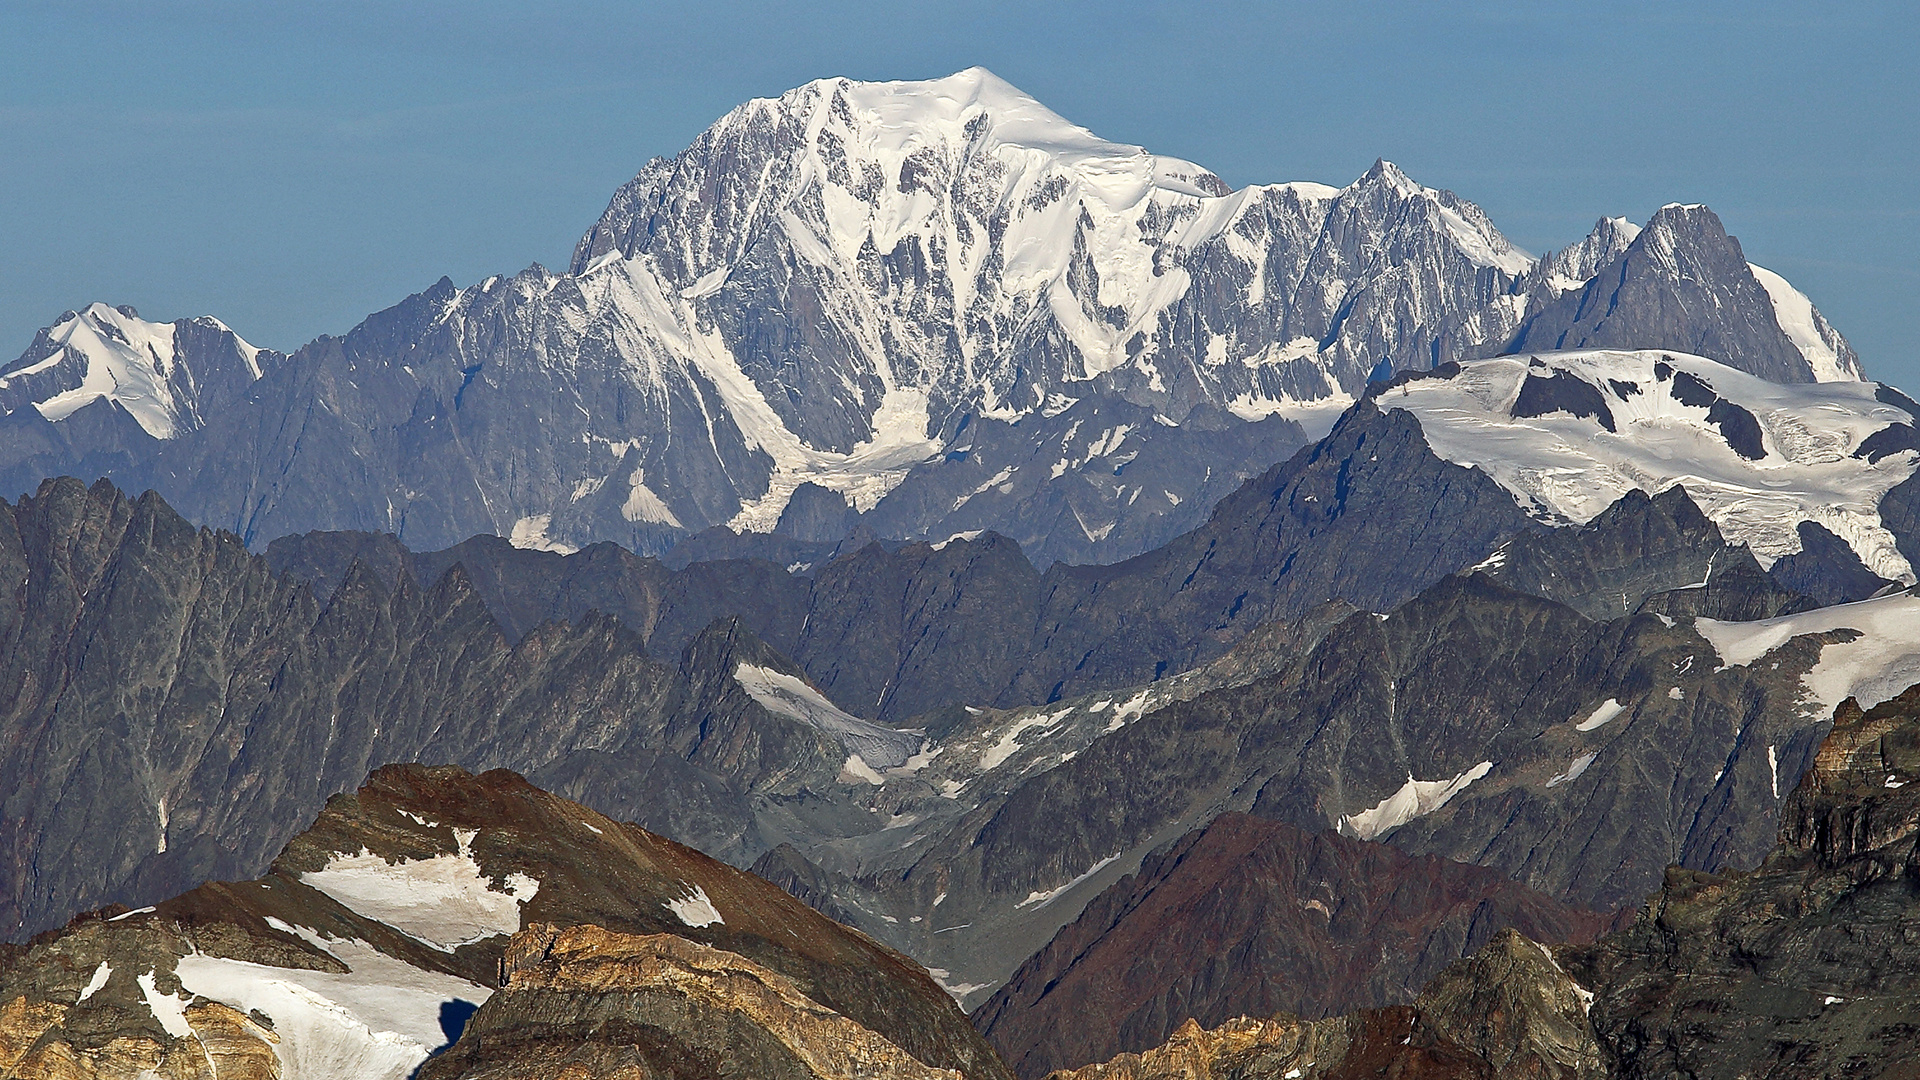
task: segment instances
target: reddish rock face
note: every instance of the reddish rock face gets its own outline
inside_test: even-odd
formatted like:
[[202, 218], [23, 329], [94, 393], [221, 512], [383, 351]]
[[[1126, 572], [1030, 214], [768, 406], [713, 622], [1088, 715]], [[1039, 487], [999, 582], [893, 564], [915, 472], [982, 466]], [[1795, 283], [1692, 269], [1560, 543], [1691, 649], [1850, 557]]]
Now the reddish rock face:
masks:
[[1107, 1062], [1052, 1074], [1050, 1080], [1417, 1080], [1605, 1080], [1610, 1074], [1587, 1021], [1586, 994], [1556, 959], [1556, 951], [1506, 929], [1473, 957], [1449, 964], [1411, 1005], [1359, 1010], [1343, 1016], [1306, 1022], [1283, 1014], [1264, 1019], [1240, 1017], [1206, 1031], [1190, 1018], [1165, 1044], [1143, 1052], [1122, 1054]]
[[1611, 917], [1565, 905], [1490, 870], [1431, 857], [1415, 858], [1384, 845], [1303, 830], [1239, 814], [1226, 814], [1182, 840], [1097, 898], [975, 1014], [975, 1022], [1021, 1075], [1032, 1077], [1160, 1044], [1190, 1017], [1211, 1026], [1235, 1016], [1286, 1012], [1312, 1019], [1407, 1002], [1447, 963], [1473, 953], [1502, 929], [1513, 928], [1535, 940], [1591, 942]]

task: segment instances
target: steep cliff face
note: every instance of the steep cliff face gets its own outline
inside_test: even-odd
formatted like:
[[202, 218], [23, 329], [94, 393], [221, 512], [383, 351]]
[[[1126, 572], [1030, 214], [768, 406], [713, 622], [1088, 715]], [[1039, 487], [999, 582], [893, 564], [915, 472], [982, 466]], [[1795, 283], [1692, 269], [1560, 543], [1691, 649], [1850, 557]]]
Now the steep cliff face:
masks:
[[1807, 314], [1796, 314], [1798, 293], [1771, 272], [1748, 264], [1737, 240], [1727, 234], [1719, 218], [1705, 206], [1671, 204], [1659, 210], [1613, 259], [1595, 269], [1588, 279], [1532, 312], [1504, 351], [1513, 352], [1592, 348], [1670, 349], [1712, 357], [1776, 383], [1862, 378], [1857, 356], [1808, 305]]
[[1447, 963], [1478, 952], [1497, 932], [1512, 927], [1533, 940], [1585, 942], [1600, 933], [1608, 918], [1560, 903], [1494, 871], [1431, 857], [1414, 859], [1393, 848], [1228, 813], [1145, 860], [1139, 872], [1111, 886], [1029, 960], [974, 1014], [974, 1021], [1020, 1074], [1028, 1077], [1161, 1044], [1186, 1022], [1212, 1027], [1235, 1017], [1284, 1013], [1314, 1019], [1407, 1002]]
[[[681, 1060], [737, 1039], [743, 1047], [775, 1040], [797, 1023], [801, 1056], [825, 1043], [860, 1061], [889, 1061], [915, 1075], [1000, 1079], [1005, 1071], [943, 991], [913, 963], [824, 918], [767, 883], [684, 847], [540, 790], [504, 770], [476, 776], [455, 768], [383, 767], [355, 794], [337, 796], [258, 881], [208, 884], [147, 909], [95, 912], [9, 953], [0, 969], [0, 1042], [9, 1076], [165, 1076], [404, 1077], [450, 1042], [508, 974], [510, 992], [526, 992], [531, 969], [559, 956], [610, 961], [581, 976], [577, 965], [537, 988], [569, 994], [634, 976], [666, 995], [713, 1010], [674, 1032]], [[640, 972], [650, 957], [674, 970]]]
[[1920, 933], [1920, 903], [1916, 903], [1916, 841], [1920, 839], [1920, 794], [1908, 789], [1920, 776], [1920, 687], [1864, 711], [1849, 700], [1836, 713], [1832, 730], [1781, 810], [1780, 846], [1755, 870], [1713, 875], [1673, 870], [1632, 928], [1602, 940], [1573, 961], [1574, 970], [1594, 989], [1593, 1024], [1622, 1077], [1793, 1075], [1908, 1076], [1920, 1046], [1920, 980], [1912, 942]]

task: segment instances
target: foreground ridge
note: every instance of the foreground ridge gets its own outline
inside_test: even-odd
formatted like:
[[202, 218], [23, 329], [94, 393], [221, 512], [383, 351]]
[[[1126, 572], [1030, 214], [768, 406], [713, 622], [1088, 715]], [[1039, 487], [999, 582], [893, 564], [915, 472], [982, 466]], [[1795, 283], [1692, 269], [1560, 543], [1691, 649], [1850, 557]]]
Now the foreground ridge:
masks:
[[1584, 947], [1538, 945], [1509, 930], [1472, 958], [1448, 966], [1409, 1008], [1361, 1011], [1325, 1021], [1241, 1018], [1207, 1031], [1191, 1020], [1160, 1048], [1052, 1075], [1057, 1080], [1317, 1079], [1380, 1074], [1432, 1077], [1519, 1076], [1585, 1078], [1805, 1076], [1911, 1077], [1920, 1046], [1920, 899], [1920, 790], [1908, 786], [1920, 778], [1920, 685], [1865, 711], [1849, 698], [1835, 713], [1832, 729], [1781, 810], [1780, 844], [1756, 870], [1713, 874], [1674, 868], [1632, 925]]

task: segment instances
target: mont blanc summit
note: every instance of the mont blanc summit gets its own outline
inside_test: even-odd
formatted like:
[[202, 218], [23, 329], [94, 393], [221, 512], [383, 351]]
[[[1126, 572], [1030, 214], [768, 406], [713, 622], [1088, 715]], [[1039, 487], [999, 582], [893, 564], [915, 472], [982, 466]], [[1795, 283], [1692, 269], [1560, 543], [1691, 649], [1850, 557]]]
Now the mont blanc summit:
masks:
[[[268, 365], [237, 338], [216, 379], [180, 379], [157, 353], [113, 346], [139, 363], [48, 366], [62, 326], [118, 317], [102, 304], [61, 323], [1, 375], [9, 409], [0, 476], [22, 491], [52, 471], [105, 472], [126, 487], [154, 486], [196, 520], [231, 528], [254, 543], [313, 528], [386, 530], [424, 548], [487, 532], [562, 551], [606, 539], [653, 553], [710, 526], [773, 531], [803, 484], [814, 518], [863, 521], [883, 536], [932, 540], [992, 528], [1018, 539], [1036, 561], [1107, 562], [1149, 549], [1200, 523], [1219, 497], [1327, 429], [1373, 378], [1524, 349], [1673, 347], [1778, 382], [1859, 378], [1853, 351], [1800, 292], [1748, 262], [1709, 209], [1669, 206], [1645, 227], [1603, 218], [1590, 236], [1540, 260], [1514, 246], [1472, 202], [1418, 183], [1384, 159], [1344, 188], [1304, 182], [1232, 188], [1202, 166], [1098, 138], [979, 67], [924, 83], [823, 80], [733, 109], [676, 156], [652, 160], [616, 192], [563, 273], [536, 267], [462, 288], [448, 280]], [[152, 441], [66, 410], [82, 398], [120, 403]]]

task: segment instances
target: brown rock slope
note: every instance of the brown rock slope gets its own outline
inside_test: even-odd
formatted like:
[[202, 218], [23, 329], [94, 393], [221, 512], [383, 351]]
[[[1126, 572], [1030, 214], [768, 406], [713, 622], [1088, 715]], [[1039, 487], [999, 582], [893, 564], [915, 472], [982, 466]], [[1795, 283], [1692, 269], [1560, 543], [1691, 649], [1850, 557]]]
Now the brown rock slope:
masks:
[[[931, 1074], [1000, 1079], [1006, 1070], [945, 993], [914, 963], [814, 912], [772, 885], [701, 854], [538, 789], [504, 769], [475, 776], [455, 767], [383, 767], [356, 793], [334, 797], [313, 827], [290, 843], [265, 879], [241, 883], [211, 883], [147, 910], [89, 915], [0, 956], [0, 1075], [27, 1077], [404, 1077], [451, 1039], [501, 978], [509, 935], [534, 922], [557, 928], [593, 922], [613, 935], [671, 935], [667, 950], [722, 958], [709, 972], [679, 977], [713, 984], [702, 991], [750, 1029], [785, 1007], [870, 1033]], [[760, 973], [781, 988], [772, 1004], [726, 1004], [737, 971]], [[656, 1050], [668, 1060], [701, 1044], [680, 1042], [673, 1029], [656, 1028]]]
[[1604, 929], [1608, 917], [1563, 904], [1487, 868], [1402, 853], [1395, 848], [1228, 813], [1146, 860], [1139, 874], [1120, 880], [1093, 901], [975, 1014], [975, 1022], [1021, 1075], [1032, 1077], [1160, 1044], [1191, 1018], [1211, 1027], [1236, 1016], [1288, 1013], [1313, 1019], [1409, 1001], [1446, 964], [1476, 951], [1508, 926], [1534, 939], [1589, 941]]
[[1190, 1019], [1163, 1045], [1138, 1054], [1123, 1054], [1105, 1063], [1051, 1074], [1051, 1080], [1359, 1080], [1380, 1077], [1408, 1080], [1599, 1080], [1608, 1072], [1586, 1023], [1584, 995], [1547, 949], [1507, 929], [1476, 956], [1449, 965], [1411, 1006], [1365, 1009], [1343, 1016], [1307, 1022], [1283, 1014], [1266, 1019], [1236, 1018], [1207, 1031]]
[[540, 924], [515, 935], [503, 961], [504, 985], [476, 1014], [458, 1044], [423, 1067], [420, 1080], [527, 1080], [658, 1077], [679, 1080], [820, 1080], [837, 1077], [886, 1077], [901, 1080], [959, 1080], [959, 1072], [929, 1067], [884, 1038], [805, 996], [791, 979], [734, 953], [701, 945], [676, 935], [620, 935], [595, 926], [556, 927]]

